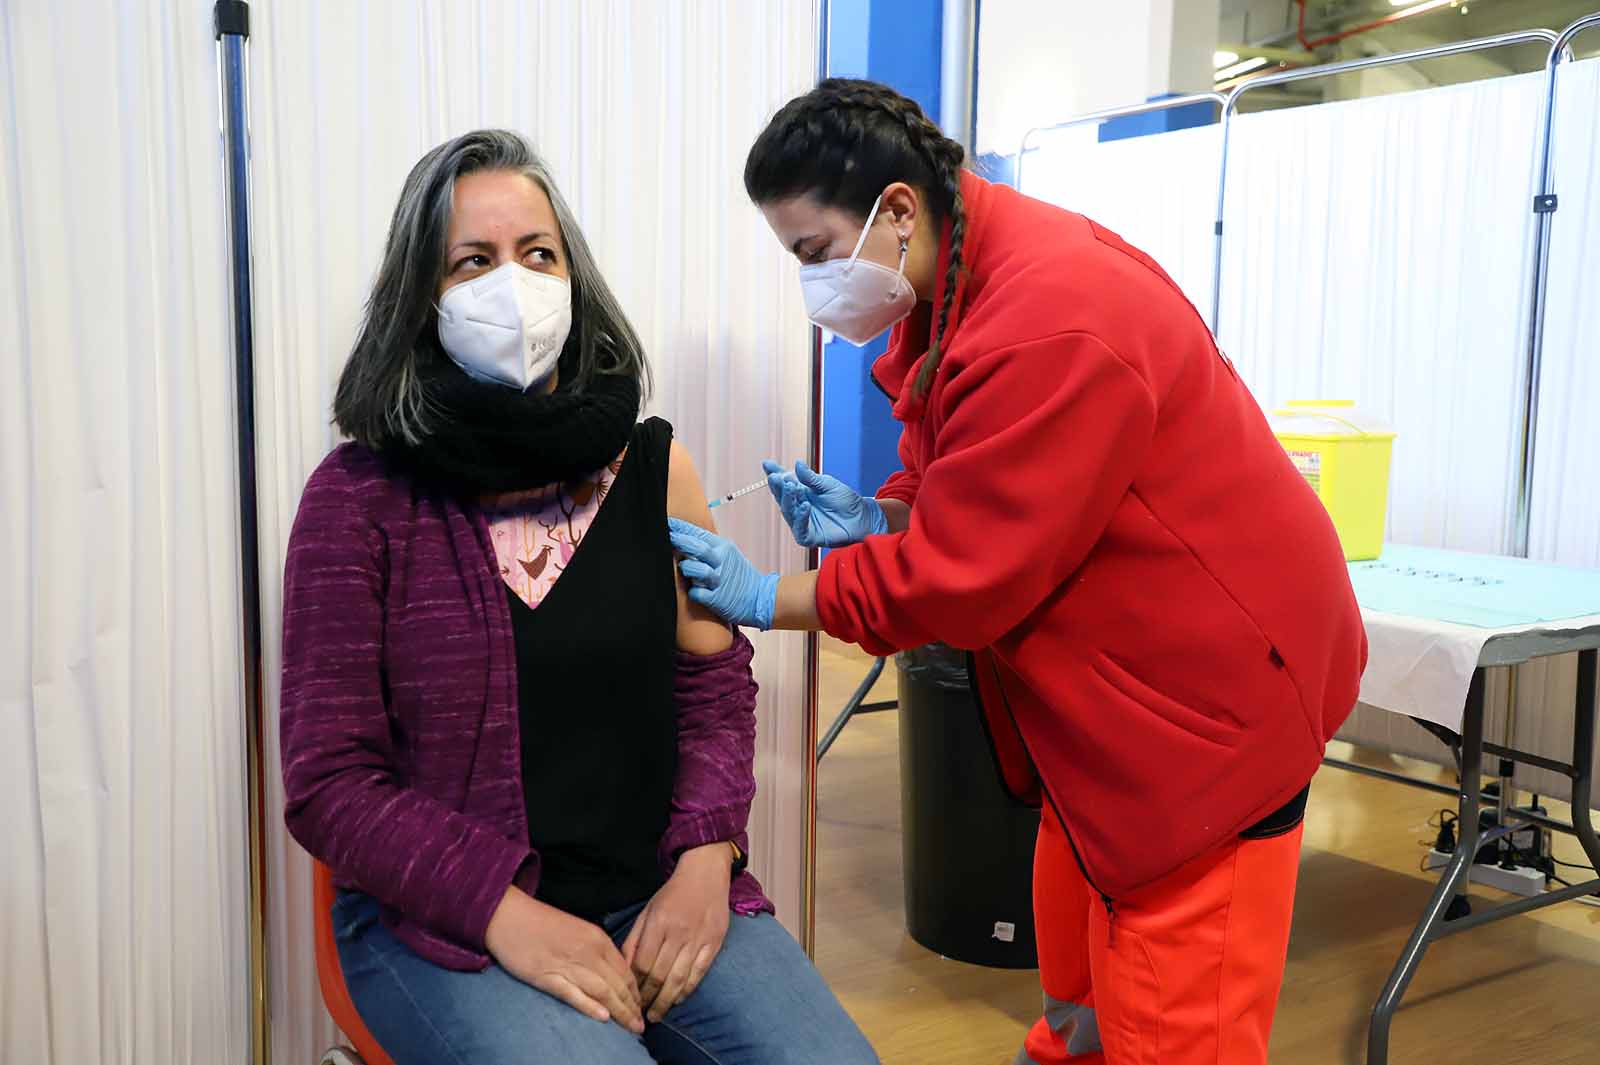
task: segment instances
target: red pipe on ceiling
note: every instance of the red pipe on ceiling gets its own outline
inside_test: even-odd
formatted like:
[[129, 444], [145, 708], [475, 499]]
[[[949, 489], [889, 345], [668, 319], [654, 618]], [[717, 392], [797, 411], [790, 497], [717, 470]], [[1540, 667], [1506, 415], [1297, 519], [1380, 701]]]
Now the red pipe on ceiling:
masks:
[[1297, 32], [1297, 39], [1302, 48], [1312, 52], [1319, 47], [1341, 41], [1346, 39], [1427, 12], [1422, 10], [1403, 11], [1326, 36], [1312, 40], [1307, 39], [1305, 30], [1307, 10], [1306, 0], [1295, 0], [1299, 10]]

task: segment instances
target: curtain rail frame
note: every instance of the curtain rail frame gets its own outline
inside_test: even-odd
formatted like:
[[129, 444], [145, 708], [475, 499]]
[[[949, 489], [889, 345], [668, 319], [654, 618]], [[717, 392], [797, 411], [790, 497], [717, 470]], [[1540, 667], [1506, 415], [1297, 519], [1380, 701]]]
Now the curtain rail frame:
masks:
[[1538, 179], [1532, 203], [1533, 254], [1524, 366], [1516, 420], [1519, 430], [1512, 518], [1504, 539], [1510, 553], [1526, 558], [1529, 548], [1538, 410], [1548, 286], [1548, 255], [1552, 218], [1557, 206], [1553, 169], [1554, 118], [1559, 68], [1572, 58], [1571, 43], [1582, 34], [1600, 27], [1600, 11], [1576, 21], [1559, 33], [1543, 29], [1525, 30], [1405, 52], [1272, 73], [1241, 82], [1228, 93], [1207, 92], [1085, 113], [1052, 125], [1029, 128], [1019, 144], [1012, 184], [1021, 191], [1025, 159], [1036, 136], [1070, 127], [1208, 102], [1218, 106], [1221, 143], [1217, 180], [1217, 205], [1213, 228], [1212, 290], [1209, 323], [1214, 335], [1219, 334], [1226, 213], [1226, 197], [1233, 123], [1242, 99], [1249, 93], [1268, 87], [1527, 44], [1548, 44], [1543, 102], [1536, 162]]
[[1030, 142], [1035, 136], [1092, 123], [1099, 123], [1122, 117], [1131, 117], [1204, 103], [1212, 103], [1219, 111], [1226, 106], [1227, 98], [1224, 94], [1213, 91], [1170, 97], [1139, 104], [1101, 110], [1080, 115], [1052, 125], [1033, 127], [1026, 131], [1019, 145], [1013, 172], [1012, 186], [1020, 192], [1025, 157], [1030, 150]]
[[222, 120], [222, 141], [230, 267], [230, 307], [232, 319], [237, 457], [243, 687], [242, 757], [245, 773], [245, 822], [247, 846], [247, 930], [250, 1061], [255, 1065], [271, 1065], [270, 982], [266, 919], [267, 875], [265, 813], [262, 607], [260, 585], [259, 522], [255, 420], [253, 284], [251, 248], [249, 86], [249, 6], [244, 0], [218, 0], [213, 11]]

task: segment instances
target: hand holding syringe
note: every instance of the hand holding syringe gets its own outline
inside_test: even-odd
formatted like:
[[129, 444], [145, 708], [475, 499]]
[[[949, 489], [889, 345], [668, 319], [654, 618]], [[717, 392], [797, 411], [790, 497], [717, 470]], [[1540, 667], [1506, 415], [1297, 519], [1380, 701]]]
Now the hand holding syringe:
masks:
[[797, 462], [792, 471], [770, 460], [762, 464], [769, 477], [708, 502], [712, 508], [769, 487], [800, 547], [832, 548], [856, 543], [868, 536], [889, 532], [883, 509], [874, 498], [864, 497], [835, 478], [815, 472], [803, 462]]

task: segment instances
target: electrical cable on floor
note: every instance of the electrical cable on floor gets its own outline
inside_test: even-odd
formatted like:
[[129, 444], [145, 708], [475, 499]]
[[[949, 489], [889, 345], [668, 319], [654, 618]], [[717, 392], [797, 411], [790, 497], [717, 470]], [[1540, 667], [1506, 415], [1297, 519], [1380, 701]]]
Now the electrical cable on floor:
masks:
[[[1570, 862], [1542, 854], [1537, 848], [1522, 848], [1514, 846], [1510, 839], [1506, 838], [1492, 844], [1500, 865], [1509, 868], [1521, 866], [1543, 872], [1549, 881], [1568, 889], [1572, 884], [1555, 873], [1557, 866], [1588, 873], [1592, 876], [1600, 875], [1590, 866]], [[1453, 854], [1457, 845], [1456, 827], [1460, 816], [1450, 809], [1441, 809], [1427, 819], [1426, 826], [1438, 830], [1433, 840], [1421, 839], [1419, 845], [1442, 854]], [[1426, 873], [1432, 871], [1429, 867], [1430, 854], [1423, 857], [1419, 863], [1419, 871]], [[1600, 893], [1593, 897], [1586, 897], [1582, 901], [1600, 905]]]

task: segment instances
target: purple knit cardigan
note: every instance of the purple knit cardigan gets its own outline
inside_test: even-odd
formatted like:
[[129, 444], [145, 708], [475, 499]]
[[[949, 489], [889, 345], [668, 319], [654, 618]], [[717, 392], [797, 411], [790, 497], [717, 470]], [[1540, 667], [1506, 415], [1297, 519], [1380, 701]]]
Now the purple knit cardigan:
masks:
[[[518, 691], [511, 617], [484, 515], [447, 500], [418, 493], [365, 448], [346, 443], [323, 460], [306, 485], [289, 543], [285, 574], [281, 742], [288, 831], [344, 883], [379, 899], [387, 925], [421, 956], [446, 968], [475, 971], [490, 963], [483, 940], [490, 917], [510, 884], [534, 894], [540, 875], [539, 855], [529, 847], [520, 765]], [[731, 839], [747, 850], [746, 828], [754, 787], [755, 696], [750, 643], [740, 634], [731, 650], [714, 656], [677, 656], [678, 763], [669, 826], [659, 846], [663, 871], [670, 872], [684, 849]], [[745, 915], [773, 911], [756, 880], [746, 872], [731, 883], [730, 906]]]

